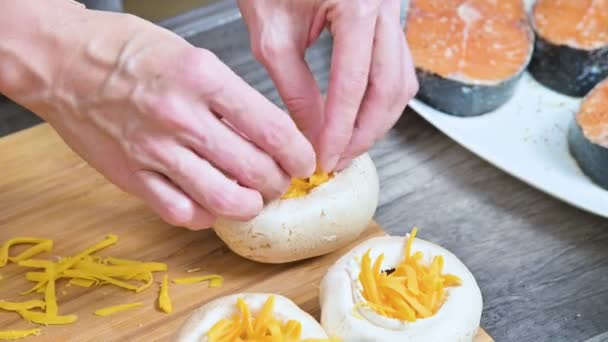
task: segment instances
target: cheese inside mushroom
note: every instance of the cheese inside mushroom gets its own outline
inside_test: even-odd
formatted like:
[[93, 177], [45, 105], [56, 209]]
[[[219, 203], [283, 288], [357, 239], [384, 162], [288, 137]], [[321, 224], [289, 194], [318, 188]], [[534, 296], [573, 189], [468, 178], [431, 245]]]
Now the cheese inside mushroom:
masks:
[[322, 311], [321, 323], [329, 335], [348, 341], [396, 341], [403, 342], [434, 341], [457, 342], [472, 341], [478, 330], [482, 309], [482, 296], [474, 277], [464, 264], [454, 255], [440, 246], [415, 238], [416, 228], [407, 238], [394, 236], [373, 238], [359, 245], [338, 260], [328, 271], [321, 283], [320, 296]]
[[285, 263], [313, 257], [333, 252], [357, 239], [367, 226], [375, 213], [378, 201], [379, 183], [375, 166], [369, 155], [365, 154], [353, 160], [350, 166], [343, 170], [330, 175], [319, 173], [307, 180], [293, 180], [291, 189], [280, 199], [269, 203], [256, 218], [245, 222], [222, 219], [218, 219], [214, 227], [215, 232], [228, 246], [234, 252], [246, 258], [263, 263]]
[[302, 310], [288, 298], [276, 294], [256, 293], [242, 293], [228, 296], [213, 300], [195, 311], [179, 330], [177, 340], [179, 342], [200, 342], [267, 341], [317, 342], [330, 341], [323, 329], [311, 316]]

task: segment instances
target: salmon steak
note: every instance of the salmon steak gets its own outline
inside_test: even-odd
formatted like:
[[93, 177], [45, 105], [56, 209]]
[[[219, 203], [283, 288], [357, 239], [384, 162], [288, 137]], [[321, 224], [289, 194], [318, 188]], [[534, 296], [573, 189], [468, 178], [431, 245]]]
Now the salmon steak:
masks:
[[598, 83], [608, 76], [608, 0], [538, 0], [534, 5], [531, 13], [532, 25], [536, 35], [535, 49], [529, 68], [530, 74], [540, 83], [556, 92], [573, 97], [583, 97]]
[[568, 136], [570, 151], [572, 155], [584, 173], [592, 179], [595, 183], [608, 190], [608, 78], [595, 86], [584, 98], [572, 124], [571, 124]]
[[522, 0], [410, 0], [404, 29], [407, 41], [410, 47], [420, 85], [417, 97], [432, 107], [448, 114], [459, 116], [476, 116], [490, 112], [500, 107], [510, 99], [518, 82], [529, 63], [533, 51], [534, 35]]

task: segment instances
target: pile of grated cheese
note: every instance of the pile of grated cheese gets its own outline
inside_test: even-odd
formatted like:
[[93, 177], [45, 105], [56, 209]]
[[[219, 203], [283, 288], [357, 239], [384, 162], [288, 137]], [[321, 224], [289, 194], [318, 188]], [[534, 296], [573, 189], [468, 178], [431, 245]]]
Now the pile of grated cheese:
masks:
[[359, 276], [359, 280], [363, 288], [362, 294], [366, 301], [363, 305], [367, 305], [380, 315], [404, 321], [413, 322], [420, 318], [427, 318], [436, 314], [447, 298], [446, 288], [461, 285], [461, 279], [455, 275], [443, 274], [444, 256], [435, 256], [430, 265], [425, 265], [420, 262], [424, 256], [422, 252], [411, 253], [412, 244], [418, 230], [414, 227], [408, 238], [405, 248], [404, 259], [391, 271], [381, 271], [381, 265], [384, 257], [383, 253], [372, 263], [369, 249], [363, 256], [361, 260], [361, 270]]
[[301, 335], [302, 327], [300, 322], [295, 320], [290, 320], [284, 323], [281, 322], [275, 318], [273, 313], [274, 307], [274, 296], [269, 296], [256, 318], [252, 315], [247, 304], [242, 298], [238, 298], [236, 304], [239, 311], [233, 318], [220, 320], [210, 329], [207, 335], [209, 342], [226, 342], [239, 341], [243, 342], [254, 341], [279, 341], [302, 342], [332, 342], [337, 340], [331, 339], [301, 339]]
[[291, 180], [290, 186], [286, 192], [280, 199], [288, 199], [301, 197], [306, 195], [310, 193], [313, 189], [326, 182], [330, 180], [333, 176], [333, 174], [321, 171], [317, 171], [310, 177], [305, 179], [295, 178]]
[[[28, 237], [19, 237], [11, 239], [0, 246], [0, 267], [5, 267], [9, 261], [22, 267], [36, 270], [25, 273], [26, 279], [36, 284], [30, 289], [20, 294], [24, 296], [33, 293], [44, 293], [44, 300], [28, 300], [20, 302], [12, 302], [0, 300], [0, 310], [15, 312], [30, 323], [45, 325], [58, 325], [74, 323], [78, 317], [73, 314], [60, 314], [56, 294], [57, 280], [62, 279], [69, 279], [68, 284], [88, 288], [99, 285], [108, 284], [139, 293], [149, 288], [154, 281], [153, 273], [164, 272], [159, 291], [158, 300], [159, 308], [166, 313], [172, 313], [172, 305], [169, 295], [168, 264], [157, 262], [147, 262], [109, 257], [103, 258], [93, 254], [117, 243], [118, 239], [117, 235], [108, 235], [105, 239], [72, 256], [61, 258], [57, 262], [33, 258], [38, 254], [52, 251], [53, 240]], [[210, 287], [221, 287], [224, 279], [219, 275], [206, 275], [206, 276], [172, 279], [175, 284], [187, 284], [208, 281]], [[99, 316], [106, 316], [140, 307], [144, 304], [137, 302], [102, 308], [93, 313]], [[0, 331], [0, 339], [16, 339], [41, 334], [41, 329], [30, 329], [28, 330], [18, 330]], [[17, 245], [34, 245], [16, 256], [10, 256], [10, 249]]]

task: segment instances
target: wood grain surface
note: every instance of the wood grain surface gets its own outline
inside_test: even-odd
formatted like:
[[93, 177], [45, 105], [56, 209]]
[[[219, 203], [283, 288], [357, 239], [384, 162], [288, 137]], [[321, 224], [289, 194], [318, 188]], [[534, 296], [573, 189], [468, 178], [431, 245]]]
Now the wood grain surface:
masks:
[[[394, 129], [374, 147], [371, 153], [379, 172], [381, 184], [380, 203], [376, 219], [389, 233], [404, 234], [414, 225], [419, 225], [421, 236], [439, 243], [456, 253], [469, 267], [475, 275], [484, 295], [484, 312], [481, 325], [498, 341], [529, 342], [547, 341], [556, 342], [608, 341], [608, 221], [572, 207], [548, 196], [501, 171], [459, 146], [408, 108]], [[183, 36], [195, 45], [212, 50], [240, 76], [274, 102], [282, 105], [277, 93], [265, 70], [251, 56], [247, 31], [240, 19], [233, 0], [222, 1], [220, 5], [187, 14], [159, 23]], [[0, 98], [0, 135], [27, 127], [40, 121], [26, 110]], [[325, 35], [307, 52], [307, 59], [322, 89], [326, 90], [331, 50], [329, 37]], [[52, 162], [42, 161], [37, 166], [21, 161], [21, 172], [54, 172], [52, 168], [44, 171]], [[45, 185], [34, 181], [33, 185], [21, 184], [25, 191], [37, 195], [45, 189]], [[20, 211], [33, 215], [44, 215], [48, 210], [36, 207]], [[20, 206], [6, 201], [0, 205]], [[4, 177], [3, 167], [0, 163], [0, 177]], [[20, 163], [18, 154], [13, 162]]]
[[[138, 294], [107, 285], [92, 289], [68, 287], [65, 280], [59, 281], [57, 289], [61, 314], [76, 314], [79, 318], [75, 324], [43, 328], [42, 336], [32, 339], [50, 341], [162, 341], [169, 340], [193, 309], [218, 296], [239, 292], [271, 292], [285, 295], [319, 319], [318, 286], [321, 278], [332, 263], [352, 246], [326, 256], [285, 265], [265, 265], [246, 260], [229, 251], [211, 230], [195, 232], [169, 226], [161, 221], [138, 200], [127, 195], [108, 183], [67, 148], [47, 124], [0, 139], [0, 163], [2, 170], [0, 181], [0, 243], [18, 235], [54, 239], [55, 246], [52, 256], [72, 255], [110, 234], [117, 234], [120, 242], [98, 254], [148, 261], [166, 262], [169, 266], [169, 279], [213, 273], [222, 275], [225, 279], [224, 287], [210, 290], [206, 284], [171, 285], [170, 290], [175, 312], [168, 314], [160, 313], [155, 306], [158, 285]], [[32, 286], [24, 277], [25, 270], [13, 264], [0, 269], [3, 278], [0, 282], [1, 299], [19, 301], [25, 300], [18, 293]], [[93, 311], [103, 307], [137, 301], [144, 302], [144, 307], [107, 317], [94, 316]], [[0, 330], [31, 328], [31, 324], [25, 323], [18, 314], [4, 313], [0, 316]], [[359, 241], [385, 233], [378, 225], [372, 222]], [[481, 330], [477, 342], [487, 342], [492, 340]], [[42, 294], [34, 294], [27, 299], [41, 298]], [[202, 271], [190, 273], [186, 272], [197, 267]]]

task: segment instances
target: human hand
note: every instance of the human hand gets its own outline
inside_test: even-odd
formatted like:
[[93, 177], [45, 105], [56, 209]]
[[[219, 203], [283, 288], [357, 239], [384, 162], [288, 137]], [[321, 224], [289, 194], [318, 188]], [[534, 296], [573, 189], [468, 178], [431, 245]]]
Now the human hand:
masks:
[[[411, 57], [399, 20], [400, 0], [394, 0], [239, 0], [239, 6], [249, 30], [252, 50], [256, 58], [266, 67], [282, 98], [300, 128], [315, 146], [318, 160], [325, 171], [340, 169], [348, 165], [353, 158], [365, 152], [393, 126], [400, 116], [407, 103], [417, 93], [418, 85]], [[327, 25], [333, 37], [333, 50], [326, 103], [304, 58], [305, 51], [319, 36]]]
[[[30, 51], [24, 52], [23, 42], [0, 45], [0, 51], [13, 51], [18, 55], [48, 56], [40, 60], [16, 59], [9, 70], [24, 70], [20, 75], [38, 74], [25, 84], [21, 75], [11, 80], [11, 73], [4, 73], [1, 91], [46, 119], [57, 131], [72, 149], [119, 187], [142, 198], [165, 220], [173, 224], [194, 229], [210, 227], [217, 216], [245, 220], [256, 216], [263, 207], [263, 199], [275, 199], [286, 190], [292, 177], [307, 177], [315, 171], [314, 149], [287, 115], [248, 85], [215, 57], [211, 52], [193, 47], [179, 36], [143, 20], [129, 15], [81, 10], [75, 24], [63, 17], [64, 26], [54, 28], [32, 40]], [[54, 44], [49, 44], [47, 35], [52, 37]], [[43, 49], [51, 45], [52, 52]]]

